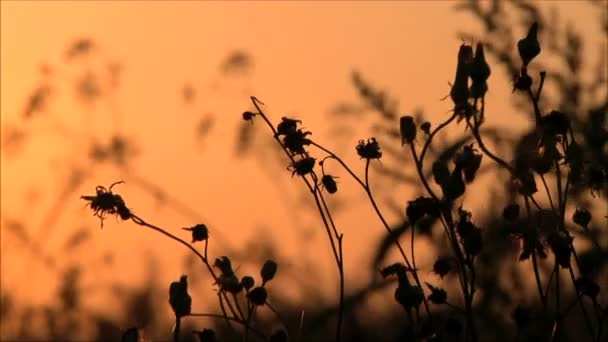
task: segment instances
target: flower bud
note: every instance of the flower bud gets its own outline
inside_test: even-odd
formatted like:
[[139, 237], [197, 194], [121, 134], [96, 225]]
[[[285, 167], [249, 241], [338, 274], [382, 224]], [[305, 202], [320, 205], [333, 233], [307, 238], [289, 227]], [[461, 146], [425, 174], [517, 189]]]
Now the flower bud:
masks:
[[400, 130], [402, 142], [402, 145], [409, 144], [413, 143], [416, 137], [416, 126], [414, 120], [412, 116], [402, 116], [400, 119]]

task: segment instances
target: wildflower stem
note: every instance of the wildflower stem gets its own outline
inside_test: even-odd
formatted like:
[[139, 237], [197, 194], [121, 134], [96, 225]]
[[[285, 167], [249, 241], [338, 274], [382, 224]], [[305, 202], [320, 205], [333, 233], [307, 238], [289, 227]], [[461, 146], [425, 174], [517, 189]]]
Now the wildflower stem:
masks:
[[[390, 236], [394, 236], [393, 230], [390, 227], [379, 209], [373, 195], [369, 181], [369, 171], [370, 161], [371, 160], [367, 159], [365, 169], [365, 186], [364, 188], [373, 207], [377, 215], [380, 219], [385, 228], [388, 232]], [[424, 292], [423, 288], [420, 281], [416, 270], [409, 261], [409, 260], [404, 250], [399, 242], [397, 238], [394, 239], [395, 243], [407, 266], [410, 270], [418, 287]], [[429, 308], [428, 303], [426, 296], [423, 295], [423, 301], [427, 315], [430, 315], [431, 312]]]
[[173, 332], [173, 342], [179, 342], [180, 336], [181, 321], [181, 317], [177, 316], [176, 315], [175, 326]]
[[557, 213], [552, 199], [551, 193], [548, 187], [545, 177], [541, 174], [540, 173], [540, 177], [542, 181], [544, 187], [547, 194], [548, 199], [553, 213], [555, 213], [556, 216], [559, 215], [558, 211]]
[[[318, 187], [317, 177], [313, 174], [311, 176], [314, 182], [314, 186], [310, 184], [309, 180], [303, 174], [301, 177], [312, 194], [314, 198], [328, 236], [336, 264], [338, 269], [340, 286], [340, 299], [338, 320], [337, 324], [336, 341], [339, 342], [341, 339], [341, 333], [344, 307], [344, 276], [343, 265], [342, 242], [342, 234], [338, 233], [328, 208], [321, 192]], [[293, 157], [289, 152], [279, 138], [276, 130], [268, 118], [260, 107], [261, 102], [257, 98], [252, 96], [251, 98], [252, 102], [259, 114], [263, 119], [271, 130], [274, 138], [279, 144], [292, 163], [296, 163]], [[336, 249], [336, 240], [338, 246]], [[247, 318], [249, 322], [250, 317]]]
[[353, 172], [343, 160], [334, 153], [321, 145], [316, 143], [315, 142], [311, 140], [311, 145], [312, 145], [320, 149], [326, 153], [333, 159], [337, 161], [364, 189], [366, 187], [364, 182]]
[[444, 122], [442, 123], [433, 130], [425, 142], [421, 151], [420, 158], [420, 167], [422, 168], [423, 166], [424, 158], [427, 151], [430, 146], [433, 139], [436, 134], [442, 129], [448, 125], [458, 116], [455, 112], [453, 115]]
[[[218, 283], [218, 278], [213, 269], [209, 263], [207, 257], [203, 255], [192, 246], [192, 245], [178, 237], [159, 227], [151, 224], [136, 215], [131, 213], [130, 219], [137, 225], [143, 226], [156, 231], [185, 246], [193, 252], [200, 259], [207, 268], [210, 274], [216, 283]], [[225, 293], [220, 293], [220, 296], [224, 296], [224, 298], [230, 305], [230, 303]], [[230, 306], [232, 314], [237, 317], [236, 312]]]
[[[541, 302], [543, 306], [543, 311], [547, 314], [547, 299], [545, 294], [543, 291], [536, 255], [536, 249], [535, 246], [532, 250], [532, 261], [535, 278], [538, 292], [541, 299]], [[525, 205], [528, 218], [529, 220], [531, 217], [531, 213], [529, 201], [528, 197], [524, 196]], [[529, 225], [526, 229], [533, 229]]]

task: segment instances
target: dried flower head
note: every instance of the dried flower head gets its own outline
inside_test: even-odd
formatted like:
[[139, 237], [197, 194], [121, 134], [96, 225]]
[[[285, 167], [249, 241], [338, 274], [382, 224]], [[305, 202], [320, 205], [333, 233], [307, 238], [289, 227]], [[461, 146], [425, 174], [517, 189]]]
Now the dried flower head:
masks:
[[304, 176], [312, 172], [316, 163], [316, 159], [311, 157], [305, 157], [292, 163], [288, 168], [288, 170], [292, 171], [292, 176], [295, 175]]
[[247, 293], [247, 297], [251, 302], [251, 303], [255, 305], [260, 306], [264, 305], [266, 303], [267, 295], [267, 291], [264, 287], [258, 286], [253, 289]]
[[301, 124], [301, 120], [293, 119], [285, 117], [282, 117], [282, 121], [277, 125], [277, 136], [286, 135], [292, 132], [296, 131], [298, 124]]
[[169, 295], [169, 302], [177, 318], [190, 314], [191, 310], [191, 304], [192, 300], [188, 292], [187, 275], [182, 275], [179, 281], [173, 282], [170, 284]]
[[519, 54], [523, 64], [524, 69], [530, 63], [532, 59], [536, 57], [541, 51], [540, 43], [539, 43], [537, 35], [538, 31], [538, 23], [534, 22], [531, 26], [525, 38], [518, 41], [517, 45]]
[[413, 143], [416, 137], [416, 131], [417, 129], [412, 116], [402, 116], [400, 119], [400, 130], [402, 145], [409, 144]]
[[122, 220], [126, 220], [130, 219], [132, 214], [125, 204], [121, 196], [113, 193], [111, 191], [114, 186], [124, 182], [122, 181], [113, 183], [108, 189], [102, 186], [97, 186], [96, 191], [96, 195], [92, 196], [82, 196], [80, 198], [90, 202], [88, 204], [93, 211], [95, 216], [100, 218], [102, 229], [103, 227], [103, 221], [107, 215], [118, 215]]
[[190, 227], [185, 227], [181, 229], [185, 230], [193, 232], [192, 233], [192, 243], [199, 241], [204, 241], [208, 239], [208, 230], [205, 224], [197, 224], [197, 225]]
[[380, 147], [374, 136], [366, 141], [360, 140], [356, 148], [358, 154], [361, 158], [368, 159], [379, 159], [382, 157], [382, 153]]

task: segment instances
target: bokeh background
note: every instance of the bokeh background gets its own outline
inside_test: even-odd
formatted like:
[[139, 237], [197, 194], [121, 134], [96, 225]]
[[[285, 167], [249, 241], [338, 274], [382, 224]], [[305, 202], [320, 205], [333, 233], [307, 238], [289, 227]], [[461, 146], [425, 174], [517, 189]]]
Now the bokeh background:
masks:
[[[252, 109], [250, 95], [259, 98], [275, 123], [283, 116], [299, 118], [317, 141], [340, 154], [361, 175], [364, 167], [354, 148], [358, 140], [376, 135], [389, 156], [374, 168], [372, 182], [383, 211], [396, 228], [404, 219], [404, 204], [419, 194], [410, 160], [387, 130], [396, 128], [368, 108], [353, 83], [354, 71], [392, 100], [398, 113], [414, 113], [435, 124], [449, 116], [452, 103], [440, 100], [449, 93], [459, 45], [464, 41], [493, 43], [487, 58], [493, 69], [487, 101], [487, 129], [499, 153], [510, 154], [516, 136], [530, 128], [530, 109], [512, 89], [511, 67], [516, 55], [513, 43], [534, 19], [542, 18], [549, 29], [541, 33], [541, 44], [553, 45], [542, 52], [538, 64], [567, 79], [576, 79], [584, 96], [575, 101], [562, 96], [570, 92], [557, 78], [548, 80], [544, 109], [564, 108], [582, 117], [599, 107], [599, 128], [606, 126], [606, 1], [485, 2], [433, 1], [374, 2], [203, 2], [1, 1], [1, 281], [1, 340], [103, 340], [120, 336], [120, 330], [137, 324], [153, 340], [168, 339], [171, 328], [171, 310], [167, 303], [167, 284], [188, 273], [196, 312], [217, 311], [217, 297], [209, 274], [181, 246], [141, 227], [109, 217], [101, 228], [79, 196], [94, 194], [96, 186], [126, 181], [114, 188], [136, 214], [187, 239], [183, 227], [205, 222], [210, 230], [210, 256], [230, 255], [240, 273], [255, 273], [267, 257], [279, 261], [279, 277], [271, 286], [278, 308], [299, 319], [303, 311], [312, 337], [328, 325], [337, 299], [337, 277], [322, 225], [301, 182], [285, 169], [288, 161], [280, 156], [269, 131], [258, 121], [253, 126], [242, 121], [241, 112]], [[352, 327], [391, 321], [404, 314], [392, 299], [392, 289], [378, 279], [380, 265], [396, 261], [393, 250], [383, 250], [384, 229], [358, 186], [333, 164], [341, 191], [330, 201], [344, 235], [347, 292], [353, 299]], [[462, 204], [488, 222], [502, 208], [494, 202], [507, 201], [505, 181], [495, 182], [496, 172], [489, 165]], [[438, 249], [432, 233], [417, 238], [416, 256], [422, 272], [429, 272]], [[529, 267], [522, 266], [522, 282], [497, 286], [518, 288], [517, 300], [533, 300], [532, 284], [525, 275]], [[437, 154], [467, 134], [461, 126], [438, 141]], [[513, 277], [518, 253], [504, 253], [507, 263], [497, 283]], [[608, 210], [605, 202], [582, 193], [579, 199], [601, 214]], [[580, 61], [574, 71], [565, 61], [568, 51], [578, 54]], [[493, 311], [506, 322], [511, 308]], [[210, 326], [218, 322], [198, 320], [192, 326]], [[605, 223], [598, 214], [592, 223], [605, 229]], [[439, 277], [429, 274], [430, 281], [440, 283]]]

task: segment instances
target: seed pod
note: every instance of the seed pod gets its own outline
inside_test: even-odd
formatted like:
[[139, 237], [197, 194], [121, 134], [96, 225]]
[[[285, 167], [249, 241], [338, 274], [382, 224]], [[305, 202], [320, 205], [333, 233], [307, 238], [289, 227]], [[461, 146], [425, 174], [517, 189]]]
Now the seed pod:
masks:
[[439, 185], [443, 187], [449, 180], [450, 176], [450, 172], [447, 166], [444, 162], [438, 160], [438, 161], [434, 162], [432, 168], [433, 177], [435, 182]]
[[252, 121], [254, 117], [256, 114], [253, 113], [249, 111], [246, 111], [242, 113], [243, 120], [248, 121]]
[[169, 302], [173, 310], [176, 317], [181, 317], [190, 314], [191, 310], [191, 298], [188, 292], [187, 276], [183, 275], [178, 282], [171, 282], [169, 292]]
[[192, 243], [199, 241], [204, 241], [208, 239], [208, 230], [205, 224], [198, 224], [194, 226], [182, 228], [184, 230], [191, 231], [192, 233]]
[[265, 288], [263, 287], [256, 287], [247, 293], [247, 297], [254, 305], [261, 306], [265, 304], [267, 297], [267, 292]]
[[324, 187], [328, 193], [333, 194], [337, 192], [337, 184], [333, 176], [328, 174], [327, 174], [323, 176], [321, 181]]
[[527, 91], [531, 89], [532, 84], [533, 80], [532, 79], [527, 73], [526, 69], [522, 69], [521, 73], [515, 77], [513, 92], [515, 92], [515, 90]]
[[414, 308], [418, 308], [423, 301], [424, 297], [423, 291], [420, 287], [416, 286], [409, 286], [399, 285], [396, 290], [394, 296], [397, 302], [399, 303], [408, 311]]
[[414, 120], [412, 116], [402, 116], [400, 119], [400, 131], [401, 135], [402, 145], [409, 144], [413, 143], [416, 137], [416, 126]]
[[264, 264], [261, 270], [261, 275], [263, 283], [265, 283], [273, 279], [276, 273], [277, 269], [277, 263], [271, 260], [267, 260]]
[[529, 29], [526, 37], [518, 41], [517, 45], [519, 54], [522, 61], [524, 68], [528, 65], [532, 59], [536, 57], [541, 51], [540, 44], [537, 37], [538, 29], [538, 23], [534, 22]]
[[430, 135], [431, 126], [430, 122], [423, 122], [420, 127], [423, 132], [428, 135]]
[[588, 228], [588, 225], [591, 220], [592, 216], [590, 212], [586, 209], [582, 208], [577, 208], [572, 218], [575, 223], [586, 229]]
[[442, 278], [446, 275], [451, 271], [451, 266], [450, 259], [446, 257], [438, 257], [433, 266], [433, 272], [440, 276]]
[[253, 277], [249, 276], [244, 276], [241, 280], [241, 285], [247, 290], [251, 289], [254, 285], [255, 282]]
[[485, 82], [490, 76], [491, 72], [490, 68], [487, 62], [486, 62], [482, 43], [478, 43], [475, 51], [475, 55], [469, 69], [469, 75], [474, 82]]

